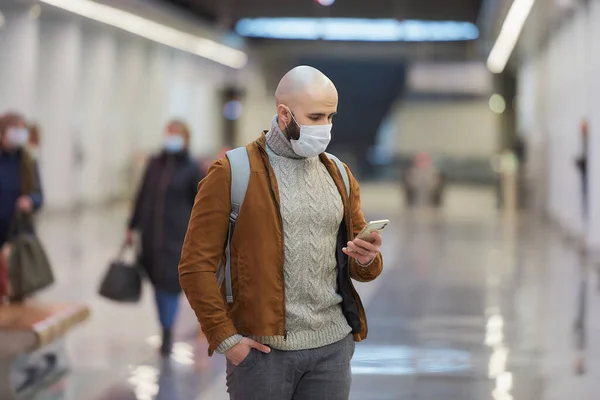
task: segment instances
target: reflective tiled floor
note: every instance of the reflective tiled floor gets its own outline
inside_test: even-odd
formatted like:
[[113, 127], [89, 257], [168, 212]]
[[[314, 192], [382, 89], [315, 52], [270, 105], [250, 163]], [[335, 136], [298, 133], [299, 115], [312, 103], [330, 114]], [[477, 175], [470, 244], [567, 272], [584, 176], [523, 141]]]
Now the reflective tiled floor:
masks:
[[[409, 400], [586, 400], [596, 399], [596, 378], [600, 373], [599, 300], [596, 275], [586, 272], [587, 302], [587, 373], [579, 377], [574, 371], [576, 356], [573, 328], [583, 276], [580, 255], [562, 240], [559, 233], [529, 216], [511, 217], [496, 212], [493, 192], [481, 189], [451, 189], [444, 209], [438, 212], [425, 211], [409, 212], [401, 209], [398, 191], [391, 187], [370, 186], [363, 188], [363, 203], [368, 219], [390, 218], [393, 223], [385, 234], [385, 273], [377, 282], [359, 285], [367, 308], [370, 328], [368, 340], [358, 345], [353, 364], [354, 374], [352, 400], [404, 399]], [[194, 315], [184, 301], [177, 332], [178, 342], [171, 360], [161, 361], [156, 353], [157, 325], [149, 287], [139, 305], [123, 306], [108, 302], [96, 295], [98, 283], [107, 265], [118, 249], [124, 226], [126, 207], [117, 206], [106, 209], [89, 209], [77, 214], [45, 216], [40, 219], [40, 231], [56, 269], [58, 284], [38, 297], [42, 300], [67, 300], [84, 301], [92, 307], [92, 318], [68, 337], [67, 348], [72, 360], [73, 372], [64, 384], [36, 400], [225, 400], [224, 363], [221, 357], [206, 358], [206, 344], [199, 340]]]

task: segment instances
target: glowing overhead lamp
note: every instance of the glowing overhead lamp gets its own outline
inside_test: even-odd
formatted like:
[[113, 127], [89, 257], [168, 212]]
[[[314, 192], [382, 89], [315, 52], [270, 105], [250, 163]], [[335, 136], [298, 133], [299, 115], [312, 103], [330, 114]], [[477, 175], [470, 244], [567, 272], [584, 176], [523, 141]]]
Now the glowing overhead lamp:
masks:
[[487, 65], [489, 70], [494, 73], [499, 73], [503, 72], [517, 43], [521, 32], [535, 2], [535, 0], [514, 0], [501, 29], [500, 33], [487, 60]]
[[107, 24], [158, 43], [200, 56], [223, 65], [236, 69], [243, 68], [247, 63], [248, 57], [244, 52], [209, 39], [194, 35], [156, 22], [122, 10], [89, 0], [39, 0], [42, 2], [99, 22]]
[[257, 18], [253, 19], [242, 19], [236, 25], [236, 31], [239, 35], [247, 37], [275, 39], [306, 40], [357, 41], [388, 42], [436, 42], [473, 40], [479, 38], [479, 31], [476, 25], [469, 22], [451, 21], [431, 21], [382, 19], [338, 18]]

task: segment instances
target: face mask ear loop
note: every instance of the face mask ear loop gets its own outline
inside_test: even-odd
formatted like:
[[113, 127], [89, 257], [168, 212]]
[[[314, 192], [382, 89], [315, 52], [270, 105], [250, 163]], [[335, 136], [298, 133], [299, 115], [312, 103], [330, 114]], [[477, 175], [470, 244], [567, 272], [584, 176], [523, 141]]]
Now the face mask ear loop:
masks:
[[[289, 107], [286, 106], [286, 108], [290, 114], [291, 117], [294, 123], [300, 128], [301, 128], [301, 126], [296, 120], [293, 113], [292, 112], [289, 108]], [[286, 124], [285, 123], [286, 129], [288, 129], [288, 125]]]
[[292, 119], [296, 125], [300, 128], [301, 128], [301, 126], [297, 121], [295, 118], [294, 114], [293, 114], [290, 109], [290, 114], [292, 118]]
[[[292, 140], [291, 134], [290, 133], [288, 124], [284, 122], [284, 124], [286, 128], [286, 132], [285, 132], [288, 137], [289, 140]], [[293, 121], [300, 127], [293, 114], [289, 108], [290, 107], [285, 106], [291, 116]]]

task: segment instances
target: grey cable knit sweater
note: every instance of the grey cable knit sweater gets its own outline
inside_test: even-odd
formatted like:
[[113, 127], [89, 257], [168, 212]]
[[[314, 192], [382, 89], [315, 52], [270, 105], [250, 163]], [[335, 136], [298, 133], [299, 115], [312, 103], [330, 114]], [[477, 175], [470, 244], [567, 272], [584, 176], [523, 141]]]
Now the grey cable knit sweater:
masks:
[[[305, 159], [295, 154], [288, 139], [280, 129], [275, 118], [267, 135], [267, 152], [278, 182], [284, 233], [285, 252], [284, 269], [286, 322], [287, 340], [283, 336], [263, 337], [254, 337], [253, 339], [276, 349], [289, 351], [316, 348], [332, 344], [346, 337], [351, 331], [341, 309], [341, 297], [337, 292], [336, 267], [336, 246], [338, 230], [343, 218], [344, 209], [341, 197], [332, 177], [317, 157]], [[216, 351], [222, 354], [240, 341], [242, 336], [236, 335], [221, 342]]]

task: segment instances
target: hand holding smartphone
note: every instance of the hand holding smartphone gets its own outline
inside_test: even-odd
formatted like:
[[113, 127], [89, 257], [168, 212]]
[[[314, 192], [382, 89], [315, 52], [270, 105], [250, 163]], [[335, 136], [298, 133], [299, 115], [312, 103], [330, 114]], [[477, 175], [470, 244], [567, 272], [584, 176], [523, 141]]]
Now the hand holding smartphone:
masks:
[[[380, 220], [378, 221], [372, 221], [367, 224], [356, 237], [353, 241], [348, 242], [348, 247], [343, 248], [343, 252], [347, 255], [357, 260], [360, 265], [368, 267], [378, 254], [381, 243], [380, 241], [376, 241], [373, 237], [373, 232], [382, 233], [389, 223], [389, 220]], [[356, 239], [361, 239], [361, 241], [357, 241]]]
[[382, 233], [390, 222], [390, 221], [386, 219], [382, 220], [373, 221], [369, 222], [361, 231], [357, 236], [357, 238], [364, 240], [368, 242], [373, 242], [372, 232]]

